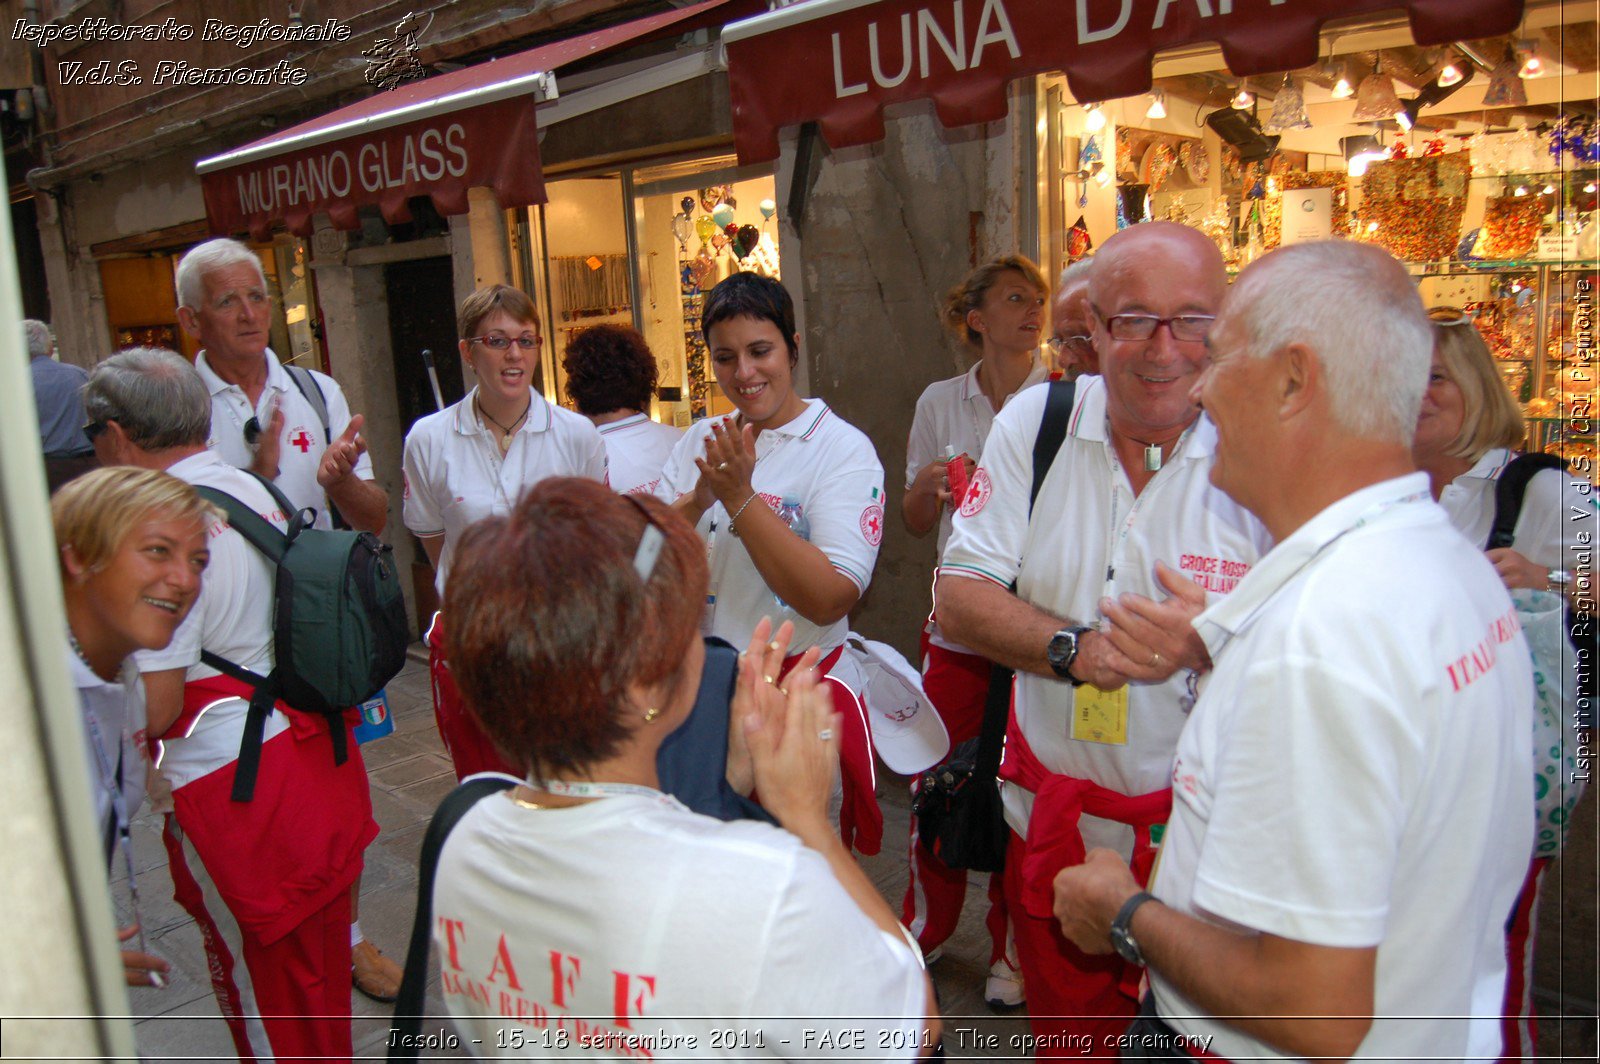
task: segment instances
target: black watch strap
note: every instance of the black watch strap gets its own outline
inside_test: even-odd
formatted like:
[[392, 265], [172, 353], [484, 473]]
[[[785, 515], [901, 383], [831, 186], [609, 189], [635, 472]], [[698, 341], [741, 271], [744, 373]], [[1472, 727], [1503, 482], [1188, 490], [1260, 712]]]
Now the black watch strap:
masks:
[[1140, 891], [1132, 896], [1124, 903], [1111, 923], [1110, 938], [1115, 950], [1126, 960], [1142, 967], [1146, 965], [1143, 955], [1131, 931], [1130, 924], [1135, 911], [1146, 902], [1156, 900], [1154, 895], [1146, 891]]

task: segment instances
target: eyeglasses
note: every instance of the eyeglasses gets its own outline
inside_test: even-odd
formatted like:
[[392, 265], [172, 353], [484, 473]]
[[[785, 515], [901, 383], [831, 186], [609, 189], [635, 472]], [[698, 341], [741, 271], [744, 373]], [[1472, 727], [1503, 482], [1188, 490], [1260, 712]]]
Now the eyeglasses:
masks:
[[1103, 318], [1113, 339], [1120, 341], [1140, 341], [1150, 339], [1163, 324], [1167, 326], [1174, 340], [1185, 342], [1200, 342], [1207, 338], [1215, 320], [1215, 315], [1184, 315], [1169, 317], [1159, 317], [1151, 315], [1123, 314]]
[[1435, 324], [1447, 327], [1473, 324], [1474, 316], [1470, 311], [1454, 307], [1442, 306], [1429, 309], [1428, 314], [1430, 321]]
[[542, 344], [542, 337], [525, 335], [514, 338], [495, 335], [486, 335], [469, 338], [469, 342], [480, 343], [493, 350], [500, 351], [506, 351], [514, 342], [522, 351], [530, 351], [538, 349]]
[[1052, 336], [1045, 342], [1052, 353], [1058, 356], [1067, 351], [1081, 355], [1088, 355], [1093, 353], [1092, 339], [1089, 335], [1076, 334], [1063, 337], [1059, 336]]
[[102, 434], [108, 429], [108, 421], [100, 421], [90, 420], [81, 428], [84, 434], [91, 444]]

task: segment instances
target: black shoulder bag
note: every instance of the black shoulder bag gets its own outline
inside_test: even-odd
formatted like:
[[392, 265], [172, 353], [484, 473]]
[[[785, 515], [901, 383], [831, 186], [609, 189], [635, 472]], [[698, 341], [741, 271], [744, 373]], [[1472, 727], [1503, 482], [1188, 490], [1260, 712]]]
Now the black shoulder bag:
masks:
[[[998, 775], [1015, 674], [1010, 668], [992, 664], [980, 737], [960, 743], [945, 762], [922, 774], [913, 807], [918, 820], [919, 839], [926, 848], [951, 868], [993, 872], [1003, 870], [1009, 834], [999, 791]], [[1044, 481], [1064, 441], [1074, 399], [1074, 382], [1056, 381], [1049, 384], [1049, 394], [1034, 446], [1029, 504], [1030, 512]]]

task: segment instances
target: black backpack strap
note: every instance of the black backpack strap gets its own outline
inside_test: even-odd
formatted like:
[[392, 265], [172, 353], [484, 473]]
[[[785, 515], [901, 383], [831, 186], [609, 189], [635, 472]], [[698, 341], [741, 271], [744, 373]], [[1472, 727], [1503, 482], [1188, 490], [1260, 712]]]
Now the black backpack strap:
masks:
[[259, 767], [266, 720], [277, 700], [277, 684], [275, 675], [261, 676], [209, 651], [202, 650], [201, 659], [202, 663], [235, 680], [251, 686], [252, 693], [236, 765], [234, 783], [230, 797], [233, 801], [248, 802], [252, 800]]
[[1554, 454], [1529, 453], [1517, 456], [1504, 467], [1497, 481], [1495, 489], [1495, 510], [1489, 537], [1484, 549], [1491, 550], [1509, 547], [1512, 543], [1527, 487], [1532, 478], [1545, 469], [1566, 470], [1567, 462]]
[[1065, 439], [1075, 397], [1075, 381], [1049, 381], [1047, 401], [1033, 450], [1033, 472], [1029, 504], [1030, 519], [1034, 502]]
[[461, 783], [439, 805], [425, 834], [418, 865], [418, 898], [399, 991], [393, 1016], [393, 1028], [400, 1038], [391, 1038], [389, 1061], [418, 1059], [417, 1039], [409, 1037], [419, 1034], [424, 1004], [432, 921], [432, 898], [438, 862], [444, 843], [457, 822], [483, 797], [517, 786], [517, 781], [505, 776], [480, 775]]
[[[275, 567], [281, 562], [291, 537], [278, 529], [259, 515], [253, 508], [229, 493], [206, 486], [196, 486], [195, 490], [202, 498], [223, 510], [231, 526]], [[266, 479], [251, 473], [259, 481], [268, 487], [293, 524], [292, 504]]]
[[315, 378], [310, 371], [302, 367], [286, 363], [283, 368], [287, 371], [297, 388], [310, 404], [318, 416], [324, 429], [325, 444], [331, 444], [331, 428], [329, 414], [325, 396]]
[[[1053, 463], [1065, 440], [1075, 397], [1075, 381], [1053, 381], [1048, 384], [1048, 396], [1033, 450], [1032, 477], [1029, 502], [1030, 520], [1033, 505]], [[1001, 665], [991, 665], [991, 673], [974, 767], [976, 778], [987, 779], [997, 776], [1002, 752], [1015, 672]]]

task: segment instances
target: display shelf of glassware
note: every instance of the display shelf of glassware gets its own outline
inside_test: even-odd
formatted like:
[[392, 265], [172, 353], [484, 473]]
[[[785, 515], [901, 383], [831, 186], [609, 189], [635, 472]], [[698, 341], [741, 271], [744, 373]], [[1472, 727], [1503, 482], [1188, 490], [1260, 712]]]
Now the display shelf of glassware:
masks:
[[1481, 261], [1414, 264], [1424, 302], [1430, 307], [1457, 307], [1470, 315], [1495, 357], [1507, 387], [1522, 408], [1529, 425], [1528, 449], [1563, 454], [1570, 462], [1582, 455], [1595, 458], [1596, 346], [1596, 299], [1600, 281], [1600, 264], [1592, 258], [1585, 262]]

